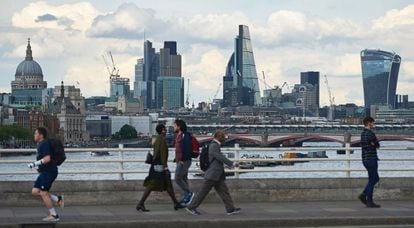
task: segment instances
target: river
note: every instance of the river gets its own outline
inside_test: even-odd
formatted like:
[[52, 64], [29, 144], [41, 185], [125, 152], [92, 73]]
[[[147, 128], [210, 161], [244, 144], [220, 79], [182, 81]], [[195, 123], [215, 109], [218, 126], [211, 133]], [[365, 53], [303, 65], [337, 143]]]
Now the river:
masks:
[[[262, 172], [258, 173], [249, 172], [240, 174], [240, 178], [303, 178], [346, 177], [345, 172]], [[261, 169], [270, 170], [285, 169], [340, 169], [346, 167], [346, 162], [342, 161], [312, 161], [304, 163], [297, 163], [292, 166], [258, 167]], [[386, 141], [381, 143], [381, 149], [379, 152], [379, 158], [414, 158], [414, 150], [387, 151], [386, 147], [396, 147], [400, 148], [410, 147], [414, 147], [414, 142], [398, 141]], [[414, 171], [394, 172], [389, 172], [381, 171], [381, 169], [389, 169], [393, 168], [410, 169], [414, 168], [414, 161], [383, 161], [379, 160], [380, 177], [414, 177]], [[65, 171], [104, 170], [115, 170], [119, 169], [119, 163], [64, 163], [58, 170]], [[27, 156], [0, 157], [1, 160], [22, 160], [22, 163], [10, 164], [0, 164], [0, 172], [21, 171], [28, 171], [27, 162], [35, 159], [35, 155]], [[118, 179], [118, 174], [60, 174], [57, 180], [113, 180]], [[110, 156], [93, 156], [88, 152], [81, 152], [79, 153], [67, 153], [68, 160], [104, 159], [105, 160], [118, 159], [118, 152], [110, 152]], [[33, 180], [36, 178], [36, 171], [32, 174], [16, 175], [0, 175], [0, 181], [10, 181]], [[302, 145], [308, 147], [336, 147], [341, 146], [337, 143], [331, 142], [309, 142]], [[124, 162], [124, 169], [148, 169], [150, 166], [142, 162]], [[130, 159], [145, 159], [147, 153], [125, 152], [123, 157], [127, 160]], [[145, 179], [146, 173], [140, 174], [125, 174], [123, 179]], [[328, 158], [344, 158], [346, 155], [339, 155], [334, 151], [326, 151]], [[363, 169], [361, 161], [353, 161], [350, 168]], [[351, 177], [365, 177], [367, 172], [351, 172]], [[280, 152], [262, 153], [262, 155], [277, 157], [284, 152]], [[350, 156], [353, 158], [361, 158], [361, 151], [356, 151]], [[242, 153], [253, 154], [259, 154], [252, 149]], [[169, 163], [170, 169], [174, 170], [175, 166], [173, 162]], [[170, 152], [170, 161], [175, 156]], [[192, 175], [191, 173], [190, 178], [199, 178]], [[196, 167], [193, 164], [192, 168]]]

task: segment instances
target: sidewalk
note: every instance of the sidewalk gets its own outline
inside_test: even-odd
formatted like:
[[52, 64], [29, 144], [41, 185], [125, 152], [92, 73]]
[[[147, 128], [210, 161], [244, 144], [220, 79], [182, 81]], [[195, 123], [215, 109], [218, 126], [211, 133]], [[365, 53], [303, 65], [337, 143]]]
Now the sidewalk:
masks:
[[[55, 227], [149, 227], [154, 228], [161, 227], [165, 228], [170, 227], [227, 227], [287, 227], [298, 226], [305, 227], [326, 226], [387, 225], [391, 227], [398, 224], [402, 225], [409, 224], [414, 225], [414, 201], [385, 201], [379, 202], [383, 207], [378, 209], [367, 208], [357, 201], [335, 201], [331, 202], [300, 202], [260, 203], [250, 203], [236, 204], [243, 209], [241, 214], [230, 216], [226, 215], [223, 204], [202, 204], [198, 210], [203, 214], [195, 217], [183, 209], [174, 212], [172, 205], [159, 204], [145, 205], [152, 211], [145, 213], [135, 211], [135, 205], [82, 206], [71, 206], [69, 201], [63, 210], [58, 210], [61, 220]], [[39, 203], [39, 207], [18, 207], [0, 208], [0, 227], [54, 227], [53, 224], [42, 223], [41, 219], [47, 214], [47, 210]]]

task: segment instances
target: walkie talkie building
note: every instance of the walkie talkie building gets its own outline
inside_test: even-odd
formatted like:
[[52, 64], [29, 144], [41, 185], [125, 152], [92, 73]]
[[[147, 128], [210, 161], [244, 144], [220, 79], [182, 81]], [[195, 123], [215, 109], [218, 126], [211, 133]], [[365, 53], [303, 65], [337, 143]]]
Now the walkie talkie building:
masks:
[[361, 52], [361, 61], [364, 95], [365, 108], [370, 109], [371, 105], [388, 105], [394, 108], [396, 107], [395, 100], [397, 83], [399, 70], [401, 61], [401, 57], [395, 53], [379, 50], [367, 49], [362, 51]]

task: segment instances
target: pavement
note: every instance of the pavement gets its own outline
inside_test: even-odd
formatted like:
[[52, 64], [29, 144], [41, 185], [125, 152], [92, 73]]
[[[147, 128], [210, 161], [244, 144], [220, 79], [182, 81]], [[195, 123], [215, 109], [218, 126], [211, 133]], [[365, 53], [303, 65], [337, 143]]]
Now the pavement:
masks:
[[64, 209], [57, 209], [62, 221], [56, 223], [44, 223], [40, 220], [49, 212], [39, 203], [39, 207], [0, 207], [0, 227], [101, 227], [114, 227], [118, 228], [129, 227], [149, 227], [153, 228], [186, 227], [208, 228], [221, 227], [231, 228], [236, 227], [352, 227], [407, 227], [414, 228], [414, 201], [386, 201], [378, 202], [382, 207], [378, 209], [368, 208], [356, 201], [325, 201], [321, 202], [283, 202], [261, 203], [251, 203], [235, 204], [243, 209], [239, 215], [226, 215], [223, 204], [202, 204], [199, 208], [201, 215], [197, 216], [189, 214], [185, 209], [174, 211], [172, 204], [147, 204], [146, 206], [151, 212], [137, 212], [134, 205], [72, 206], [67, 201]]

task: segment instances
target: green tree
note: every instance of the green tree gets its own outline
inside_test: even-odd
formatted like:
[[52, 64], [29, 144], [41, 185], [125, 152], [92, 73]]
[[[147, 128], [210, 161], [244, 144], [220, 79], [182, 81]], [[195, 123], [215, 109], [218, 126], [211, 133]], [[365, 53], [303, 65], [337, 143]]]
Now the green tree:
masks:
[[125, 124], [123, 127], [121, 127], [120, 131], [112, 135], [112, 139], [120, 140], [124, 139], [128, 139], [137, 138], [137, 132], [135, 128], [133, 126]]
[[23, 128], [22, 126], [15, 124], [11, 125], [0, 125], [0, 141], [5, 142], [9, 141], [13, 136], [16, 139], [26, 140], [30, 140], [32, 137], [32, 131], [29, 129]]

